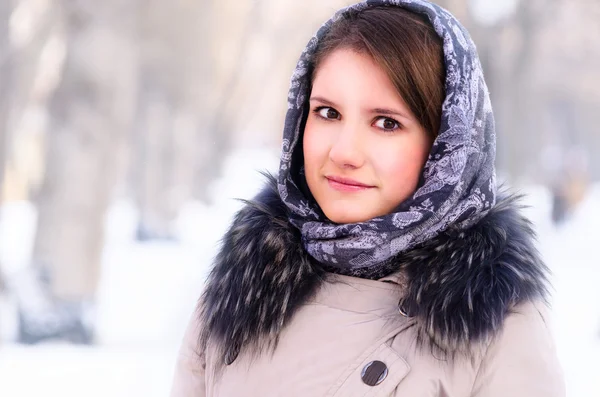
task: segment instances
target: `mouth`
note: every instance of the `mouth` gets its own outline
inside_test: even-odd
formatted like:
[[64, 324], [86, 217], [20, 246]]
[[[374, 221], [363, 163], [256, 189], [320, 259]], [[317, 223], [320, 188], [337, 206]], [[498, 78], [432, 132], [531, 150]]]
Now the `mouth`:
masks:
[[374, 188], [376, 186], [366, 184], [352, 179], [335, 176], [326, 176], [329, 186], [335, 190], [346, 192], [356, 192]]

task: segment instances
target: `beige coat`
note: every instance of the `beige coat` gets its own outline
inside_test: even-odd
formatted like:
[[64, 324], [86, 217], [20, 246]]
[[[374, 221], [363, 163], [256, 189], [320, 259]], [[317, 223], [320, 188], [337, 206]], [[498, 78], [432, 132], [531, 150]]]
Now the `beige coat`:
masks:
[[[482, 344], [480, 353], [469, 359], [460, 358], [453, 361], [438, 359], [425, 348], [416, 347], [414, 320], [401, 315], [398, 310], [398, 301], [403, 292], [399, 284], [395, 284], [393, 277], [376, 281], [344, 276], [333, 276], [339, 283], [326, 283], [321, 285], [314, 298], [302, 306], [282, 333], [279, 345], [272, 356], [266, 354], [254, 360], [243, 354], [218, 377], [212, 373], [216, 359], [209, 346], [205, 362], [201, 362], [197, 353], [198, 323], [195, 316], [190, 323], [181, 348], [175, 374], [171, 397], [209, 397], [350, 396], [447, 397], [558, 397], [566, 395], [562, 374], [548, 325], [546, 308], [543, 304], [525, 303], [516, 308], [507, 317], [501, 330], [491, 342]], [[366, 365], [375, 360], [383, 362], [387, 368], [387, 376], [377, 386], [367, 386], [362, 379], [362, 372]]]
[[[497, 193], [494, 175], [495, 131], [489, 98], [474, 46], [463, 27], [446, 12], [425, 1], [368, 0], [339, 13], [308, 42], [292, 78], [283, 141], [282, 161], [278, 178], [270, 177], [264, 189], [241, 209], [226, 232], [203, 294], [197, 322], [192, 320], [182, 348], [172, 392], [173, 397], [377, 396], [418, 397], [561, 397], [565, 394], [561, 372], [541, 302], [548, 300], [547, 269], [536, 250], [532, 226], [521, 214], [517, 198]], [[425, 167], [423, 186], [406, 204], [411, 211], [403, 210], [375, 221], [333, 228], [317, 211], [319, 206], [303, 193], [299, 164], [302, 121], [311, 84], [309, 65], [322, 37], [339, 16], [360, 12], [374, 6], [403, 8], [426, 15], [444, 41], [445, 64], [450, 66], [445, 85], [447, 98], [442, 113], [442, 128]], [[392, 273], [399, 279], [369, 280]], [[331, 275], [327, 270], [363, 278]], [[278, 344], [274, 351], [262, 347]]]

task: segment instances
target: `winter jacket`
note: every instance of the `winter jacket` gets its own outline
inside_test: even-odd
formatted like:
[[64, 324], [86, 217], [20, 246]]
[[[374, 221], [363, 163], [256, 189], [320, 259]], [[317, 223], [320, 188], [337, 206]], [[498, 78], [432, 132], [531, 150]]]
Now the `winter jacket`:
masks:
[[[242, 351], [230, 365], [223, 365], [218, 345], [209, 342], [205, 350], [199, 351], [198, 338], [201, 331], [197, 313], [192, 317], [179, 354], [171, 397], [275, 396], [520, 397], [559, 397], [565, 395], [565, 388], [548, 322], [548, 309], [542, 299], [520, 300], [515, 296], [542, 284], [543, 280], [535, 280], [537, 261], [530, 224], [520, 214], [514, 197], [501, 197], [493, 209], [476, 225], [466, 231], [449, 230], [425, 245], [397, 258], [401, 271], [378, 281], [324, 273], [323, 281], [294, 315], [279, 336], [277, 346], [260, 352]], [[253, 244], [278, 236], [258, 253], [273, 258], [291, 258], [276, 264], [292, 272], [303, 259], [288, 254], [292, 251], [302, 252], [300, 239], [288, 220], [273, 182], [251, 205], [242, 210], [228, 233], [237, 243], [227, 247], [229, 264], [240, 263], [250, 268], [229, 269], [243, 278], [245, 274], [270, 274], [250, 267], [259, 262], [246, 254]], [[268, 280], [251, 280], [256, 291], [252, 298], [286, 300], [286, 288], [265, 291]], [[231, 327], [250, 327], [262, 319], [239, 316], [231, 319]], [[224, 286], [222, 300], [244, 301], [233, 284]], [[420, 313], [433, 313], [431, 317], [411, 316], [412, 296], [419, 295]], [[487, 322], [497, 311], [506, 314], [502, 323]], [[477, 304], [477, 297], [485, 297], [485, 304]], [[441, 310], [450, 304], [452, 310]]]
[[[546, 269], [534, 246], [532, 226], [520, 214], [516, 198], [497, 194], [495, 175], [495, 131], [491, 103], [474, 45], [467, 32], [450, 13], [424, 0], [366, 0], [339, 12], [318, 31], [301, 56], [291, 81], [278, 181], [272, 178], [259, 195], [239, 212], [224, 237], [198, 308], [190, 323], [181, 349], [171, 397], [381, 396], [423, 397], [561, 397], [566, 394], [548, 322]], [[399, 7], [424, 15], [443, 41], [446, 98], [442, 107], [441, 127], [423, 171], [423, 180], [414, 195], [396, 212], [362, 224], [331, 225], [320, 215], [309, 193], [304, 191], [301, 164], [302, 125], [310, 95], [312, 58], [334, 21], [372, 7]], [[356, 257], [339, 255], [345, 245], [357, 251], [362, 263], [370, 244], [356, 244], [356, 236], [392, 239], [393, 245], [375, 244], [383, 258], [370, 264], [386, 271], [374, 273], [344, 272]], [[311, 235], [320, 250], [310, 252]]]

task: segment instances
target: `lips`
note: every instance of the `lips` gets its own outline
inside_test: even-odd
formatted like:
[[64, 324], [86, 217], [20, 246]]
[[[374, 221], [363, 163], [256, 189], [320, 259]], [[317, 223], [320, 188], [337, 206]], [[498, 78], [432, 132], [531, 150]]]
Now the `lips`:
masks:
[[355, 192], [362, 191], [373, 188], [376, 186], [366, 184], [352, 179], [342, 177], [334, 176], [325, 176], [329, 184], [333, 189], [344, 192]]

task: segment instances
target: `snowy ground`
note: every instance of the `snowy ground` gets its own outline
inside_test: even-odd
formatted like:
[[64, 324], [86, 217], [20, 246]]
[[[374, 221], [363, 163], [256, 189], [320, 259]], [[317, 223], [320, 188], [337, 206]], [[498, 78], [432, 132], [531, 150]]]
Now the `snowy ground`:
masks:
[[554, 331], [565, 373], [569, 396], [600, 396], [600, 383], [598, 359], [600, 353], [600, 260], [595, 249], [600, 246], [600, 185], [597, 185], [569, 222], [559, 229], [549, 229], [541, 228], [540, 242], [543, 255], [554, 273], [553, 283], [555, 288], [553, 304], [554, 316]]
[[[275, 169], [278, 158], [272, 153], [241, 152], [231, 160], [222, 180], [214, 186], [214, 196], [222, 198], [218, 204], [209, 208], [193, 202], [183, 208], [177, 224], [180, 240], [175, 243], [137, 244], [132, 239], [136, 216], [135, 210], [129, 202], [116, 202], [107, 215], [107, 240], [102, 278], [99, 293], [98, 321], [99, 345], [90, 349], [54, 343], [31, 347], [20, 346], [8, 342], [14, 333], [10, 296], [0, 297], [0, 397], [36, 396], [41, 395], [67, 397], [92, 396], [167, 396], [169, 389], [175, 357], [182, 332], [198, 295], [219, 238], [239, 204], [232, 197], [252, 197], [263, 178], [252, 169]], [[596, 186], [570, 221], [558, 230], [547, 221], [549, 206], [548, 194], [542, 189], [529, 189], [531, 208], [528, 215], [536, 222], [540, 235], [540, 249], [554, 273], [553, 328], [568, 385], [568, 396], [600, 396], [600, 380], [596, 358], [600, 356], [600, 288], [596, 285], [600, 277], [600, 262], [591, 250], [600, 243], [597, 225], [600, 224], [600, 186]], [[7, 273], [12, 274], [27, 263], [35, 221], [35, 210], [27, 203], [9, 204], [3, 208], [0, 226], [0, 257]]]

